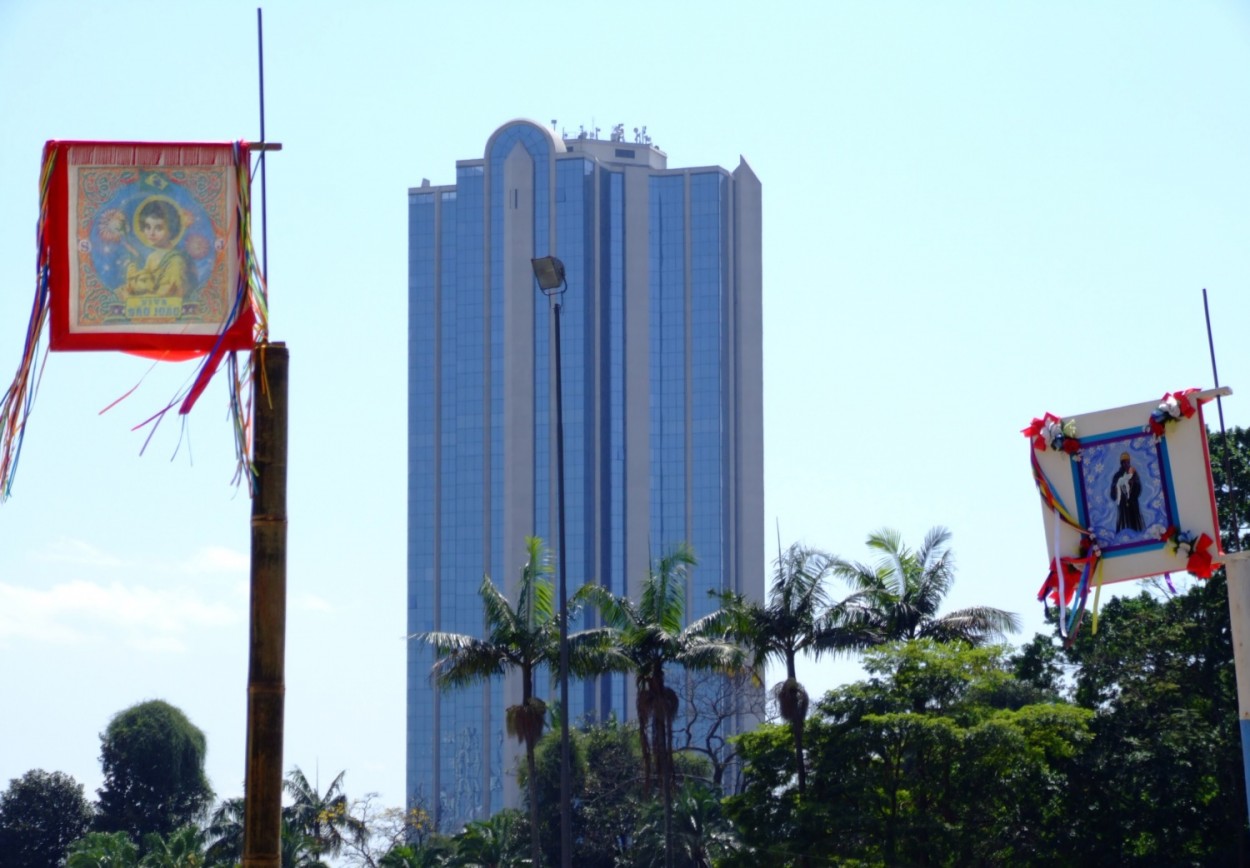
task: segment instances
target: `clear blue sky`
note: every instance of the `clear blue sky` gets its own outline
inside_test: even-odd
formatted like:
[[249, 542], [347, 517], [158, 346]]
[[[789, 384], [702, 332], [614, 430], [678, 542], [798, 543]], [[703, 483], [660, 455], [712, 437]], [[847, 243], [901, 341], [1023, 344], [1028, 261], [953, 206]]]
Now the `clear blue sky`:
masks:
[[[802, 540], [859, 559], [868, 532], [889, 525], [916, 543], [936, 523], [952, 528], [959, 572], [950, 605], [990, 604], [1022, 613], [1025, 640], [1043, 625], [1035, 596], [1047, 563], [1038, 502], [1019, 429], [1046, 410], [1065, 415], [1154, 399], [1171, 389], [1212, 385], [1200, 290], [1210, 290], [1222, 382], [1245, 391], [1224, 402], [1229, 424], [1250, 425], [1250, 346], [1241, 335], [1250, 307], [1250, 7], [1235, 2], [1050, 2], [1028, 3], [368, 3], [271, 2], [265, 6], [267, 137], [286, 146], [268, 165], [271, 334], [291, 347], [290, 542], [286, 762], [327, 780], [344, 768], [349, 793], [376, 791], [390, 805], [403, 802], [405, 567], [406, 189], [421, 182], [452, 183], [455, 160], [480, 156], [491, 131], [515, 116], [576, 128], [644, 125], [675, 166], [750, 163], [764, 183], [766, 506], [769, 539]], [[92, 790], [99, 786], [98, 737], [113, 713], [139, 700], [161, 697], [181, 707], [209, 736], [209, 775], [221, 796], [243, 791], [248, 500], [229, 485], [233, 467], [224, 388], [216, 383], [180, 432], [167, 422], [142, 458], [143, 434], [129, 430], [168, 400], [192, 371], [116, 355], [59, 354], [49, 358], [12, 499], [0, 509], [0, 783], [33, 767], [67, 771]], [[258, 137], [255, 2], [2, 2], [0, 25], [0, 376], [16, 368], [33, 288], [39, 153], [45, 139], [225, 140]], [[848, 669], [822, 662], [801, 673], [815, 693], [834, 685]], [[140, 390], [106, 414], [98, 412], [146, 376]]]

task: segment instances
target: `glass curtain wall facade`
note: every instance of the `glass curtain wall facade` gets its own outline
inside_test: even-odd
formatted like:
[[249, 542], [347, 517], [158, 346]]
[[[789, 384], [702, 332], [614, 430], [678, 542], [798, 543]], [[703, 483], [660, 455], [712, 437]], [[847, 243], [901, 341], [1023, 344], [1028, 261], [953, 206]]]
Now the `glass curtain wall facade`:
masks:
[[[568, 289], [560, 299], [565, 454], [566, 541], [570, 592], [586, 580], [635, 597], [652, 559], [683, 540], [699, 557], [688, 587], [688, 618], [698, 618], [714, 605], [707, 590], [731, 589], [760, 600], [764, 592], [760, 184], [744, 160], [733, 173], [717, 167], [668, 169], [666, 155], [648, 143], [559, 138], [550, 128], [516, 120], [493, 132], [483, 158], [457, 162], [455, 186], [420, 186], [409, 191], [409, 283], [408, 630], [484, 634], [479, 584], [486, 573], [515, 601], [515, 583], [524, 564], [525, 536], [537, 535], [557, 552], [553, 334], [550, 304], [533, 282], [530, 258], [553, 254], [565, 263]], [[516, 767], [523, 748], [504, 733], [504, 709], [520, 701], [520, 686], [501, 678], [479, 687], [440, 691], [430, 685], [431, 649], [408, 643], [407, 783], [410, 804], [426, 808], [444, 831], [519, 803]], [[570, 685], [570, 721], [633, 717], [633, 683], [629, 677], [606, 676]], [[535, 691], [550, 701], [559, 694], [545, 673]], [[571, 630], [594, 625], [588, 613]]]

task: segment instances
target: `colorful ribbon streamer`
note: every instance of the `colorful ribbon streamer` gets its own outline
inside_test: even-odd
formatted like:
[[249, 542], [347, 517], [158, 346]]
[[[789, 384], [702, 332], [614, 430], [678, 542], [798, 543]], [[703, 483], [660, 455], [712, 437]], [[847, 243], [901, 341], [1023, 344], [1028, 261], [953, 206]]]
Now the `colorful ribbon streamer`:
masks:
[[11, 493], [27, 425], [47, 358], [47, 348], [42, 351], [43, 361], [36, 366], [36, 361], [40, 354], [40, 343], [48, 320], [50, 296], [48, 251], [46, 241], [50, 183], [55, 162], [55, 153], [46, 154], [40, 175], [40, 211], [37, 234], [36, 290], [25, 338], [22, 356], [13, 380], [6, 390], [0, 405], [0, 503], [7, 499]]

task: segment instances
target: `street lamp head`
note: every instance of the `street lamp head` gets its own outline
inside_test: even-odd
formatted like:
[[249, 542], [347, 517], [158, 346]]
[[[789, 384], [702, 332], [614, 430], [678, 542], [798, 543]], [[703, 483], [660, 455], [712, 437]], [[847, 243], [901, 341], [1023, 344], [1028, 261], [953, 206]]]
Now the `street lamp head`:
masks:
[[555, 255], [531, 259], [533, 271], [540, 288], [544, 294], [549, 295], [564, 291], [567, 287], [564, 264]]

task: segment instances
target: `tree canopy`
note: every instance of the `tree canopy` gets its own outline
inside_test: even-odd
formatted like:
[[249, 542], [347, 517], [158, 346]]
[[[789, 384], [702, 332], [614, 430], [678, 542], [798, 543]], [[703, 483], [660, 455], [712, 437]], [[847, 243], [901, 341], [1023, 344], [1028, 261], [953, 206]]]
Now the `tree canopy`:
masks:
[[1065, 864], [1062, 858], [1037, 862], [1037, 853], [1068, 854], [1074, 849], [1066, 844], [1065, 787], [1075, 776], [1075, 761], [1088, 741], [1091, 712], [1060, 703], [1018, 705], [1003, 686], [1013, 680], [1003, 647], [972, 648], [962, 643], [938, 643], [928, 639], [892, 643], [864, 655], [870, 679], [832, 691], [820, 702], [808, 723], [810, 775], [807, 798], [800, 800], [792, 782], [794, 763], [788, 728], [767, 725], [741, 738], [749, 785], [725, 803], [747, 846], [732, 864], [820, 864], [985, 865]]
[[106, 832], [125, 831], [136, 843], [149, 833], [166, 835], [203, 817], [213, 795], [204, 770], [206, 740], [202, 731], [192, 724], [181, 710], [163, 701], [153, 700], [137, 704], [116, 714], [101, 737], [101, 760], [105, 783], [99, 792], [97, 828]]
[[36, 769], [27, 772], [20, 778], [11, 780], [7, 789], [0, 796], [0, 868], [56, 868], [64, 859], [69, 845], [88, 831], [94, 812], [83, 791], [83, 786], [67, 774]]

